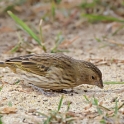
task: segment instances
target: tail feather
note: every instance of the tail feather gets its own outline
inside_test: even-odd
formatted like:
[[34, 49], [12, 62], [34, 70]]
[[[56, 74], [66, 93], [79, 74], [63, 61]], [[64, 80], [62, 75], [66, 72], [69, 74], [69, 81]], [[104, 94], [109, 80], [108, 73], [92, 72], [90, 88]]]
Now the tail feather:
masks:
[[6, 67], [4, 62], [0, 62], [0, 67]]

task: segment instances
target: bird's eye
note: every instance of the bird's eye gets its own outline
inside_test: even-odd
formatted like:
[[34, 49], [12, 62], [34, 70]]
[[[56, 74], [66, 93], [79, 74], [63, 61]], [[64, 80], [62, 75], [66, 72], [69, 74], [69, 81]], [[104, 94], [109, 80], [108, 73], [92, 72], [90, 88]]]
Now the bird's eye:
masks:
[[95, 78], [93, 75], [92, 77], [93, 81]]

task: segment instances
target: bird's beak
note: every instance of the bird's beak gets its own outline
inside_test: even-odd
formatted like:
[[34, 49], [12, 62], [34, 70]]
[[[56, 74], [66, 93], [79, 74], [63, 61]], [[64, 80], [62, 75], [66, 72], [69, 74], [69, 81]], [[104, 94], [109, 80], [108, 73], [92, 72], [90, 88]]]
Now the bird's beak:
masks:
[[104, 85], [103, 87], [103, 81], [101, 79], [98, 83], [97, 81], [97, 86], [102, 89], [103, 89]]

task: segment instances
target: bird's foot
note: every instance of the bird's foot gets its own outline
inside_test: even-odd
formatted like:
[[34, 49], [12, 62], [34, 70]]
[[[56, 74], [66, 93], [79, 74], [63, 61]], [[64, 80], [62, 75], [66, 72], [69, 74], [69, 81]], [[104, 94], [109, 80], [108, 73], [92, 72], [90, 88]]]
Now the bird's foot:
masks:
[[73, 93], [77, 93], [76, 94], [78, 93], [73, 90], [74, 89], [69, 90], [65, 90], [61, 89], [63, 90], [52, 90], [53, 92], [62, 93], [66, 94], [73, 95]]

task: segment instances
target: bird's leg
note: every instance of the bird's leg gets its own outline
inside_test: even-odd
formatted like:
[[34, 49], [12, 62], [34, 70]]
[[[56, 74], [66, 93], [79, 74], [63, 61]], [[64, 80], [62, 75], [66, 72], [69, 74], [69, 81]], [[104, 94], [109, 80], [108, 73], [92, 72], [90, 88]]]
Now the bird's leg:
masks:
[[30, 86], [32, 86], [32, 88], [47, 96], [55, 96], [56, 95], [55, 92], [51, 92], [50, 90], [46, 90], [37, 86], [34, 85], [30, 83]]
[[78, 94], [76, 91], [75, 92], [73, 88], [72, 87], [70, 92], [73, 96], [73, 93]]
[[39, 91], [43, 94], [45, 94], [45, 91], [43, 89], [36, 86], [32, 84], [29, 85], [33, 87], [32, 88]]
[[71, 92], [74, 92], [74, 90], [75, 89], [71, 88]]

